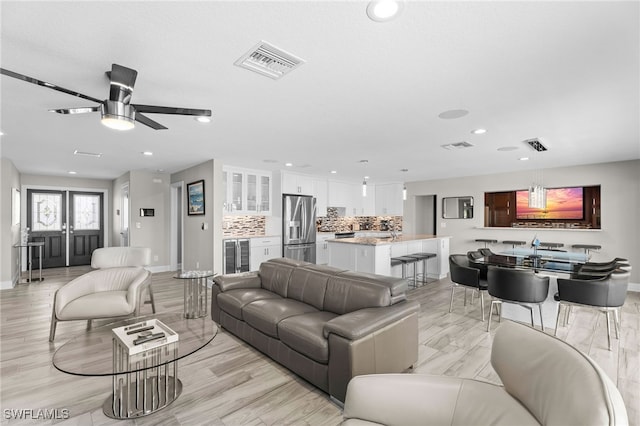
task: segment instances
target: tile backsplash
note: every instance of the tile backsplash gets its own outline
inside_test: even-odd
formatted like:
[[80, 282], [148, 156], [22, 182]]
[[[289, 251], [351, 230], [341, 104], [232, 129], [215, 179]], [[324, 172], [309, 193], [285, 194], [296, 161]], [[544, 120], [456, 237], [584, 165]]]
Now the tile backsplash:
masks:
[[265, 236], [266, 220], [265, 216], [256, 216], [253, 215], [249, 216], [224, 216], [222, 225], [223, 229], [223, 238], [232, 237], [263, 236]]
[[402, 231], [402, 216], [339, 216], [337, 208], [331, 207], [327, 207], [327, 215], [316, 218], [317, 232], [342, 232], [362, 230], [383, 231], [393, 230], [398, 232]]

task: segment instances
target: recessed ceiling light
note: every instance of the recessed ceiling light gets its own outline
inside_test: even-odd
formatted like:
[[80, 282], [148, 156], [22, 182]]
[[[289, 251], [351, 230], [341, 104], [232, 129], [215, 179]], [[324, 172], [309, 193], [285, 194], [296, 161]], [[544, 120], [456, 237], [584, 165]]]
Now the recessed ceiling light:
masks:
[[518, 147], [514, 146], [506, 146], [496, 149], [499, 151], [504, 151], [502, 152], [518, 150]]
[[409, 170], [406, 168], [401, 169], [400, 171], [404, 172], [408, 172]]
[[152, 156], [153, 154], [154, 153], [149, 151], [146, 151], [142, 152], [143, 155], [148, 156]]
[[487, 132], [487, 130], [482, 128], [478, 128], [471, 131], [472, 134], [477, 134], [475, 135], [482, 134], [483, 134]]
[[3, 136], [4, 134], [1, 130], [0, 132], [0, 136]]
[[195, 117], [195, 120], [201, 123], [207, 123], [211, 122], [211, 117], [207, 116], [199, 116]]
[[74, 175], [78, 173], [75, 171], [68, 171], [68, 174]]
[[262, 161], [265, 163], [278, 163], [278, 160], [270, 159], [266, 159]]
[[367, 179], [369, 179], [369, 176], [364, 176], [365, 181]]
[[285, 163], [285, 166], [288, 167], [292, 167], [293, 165], [293, 163]]
[[401, 10], [403, 5], [403, 1], [391, 0], [375, 0], [369, 2], [368, 6], [366, 11], [369, 18], [374, 21], [379, 22], [386, 22], [391, 20], [399, 14]]
[[448, 110], [443, 112], [438, 115], [439, 118], [444, 119], [455, 119], [460, 118], [466, 116], [469, 112], [469, 111], [462, 109], [456, 109], [452, 110]]
[[360, 160], [359, 163], [368, 163], [368, 160], [364, 159], [362, 160]]
[[518, 159], [521, 161], [528, 161], [529, 159], [529, 157], [522, 157]]
[[330, 171], [331, 174], [337, 174], [337, 171], [335, 170]]

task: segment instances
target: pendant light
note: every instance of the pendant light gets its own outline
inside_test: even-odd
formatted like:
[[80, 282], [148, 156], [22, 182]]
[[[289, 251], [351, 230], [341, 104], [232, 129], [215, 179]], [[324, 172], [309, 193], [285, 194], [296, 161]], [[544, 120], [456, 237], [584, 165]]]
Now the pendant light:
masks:
[[365, 197], [367, 196], [367, 186], [366, 177], [363, 181], [362, 186], [362, 196]]

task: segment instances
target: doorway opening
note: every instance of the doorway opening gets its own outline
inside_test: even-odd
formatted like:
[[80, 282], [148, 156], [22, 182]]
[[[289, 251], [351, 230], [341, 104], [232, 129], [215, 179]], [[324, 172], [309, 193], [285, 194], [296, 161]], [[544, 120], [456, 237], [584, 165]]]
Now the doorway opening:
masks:
[[415, 197], [415, 229], [417, 234], [437, 235], [436, 218], [437, 220], [437, 195], [422, 195]]
[[172, 271], [181, 270], [183, 263], [183, 219], [184, 211], [183, 192], [184, 182], [181, 181], [171, 184], [171, 204], [170, 257], [170, 268]]

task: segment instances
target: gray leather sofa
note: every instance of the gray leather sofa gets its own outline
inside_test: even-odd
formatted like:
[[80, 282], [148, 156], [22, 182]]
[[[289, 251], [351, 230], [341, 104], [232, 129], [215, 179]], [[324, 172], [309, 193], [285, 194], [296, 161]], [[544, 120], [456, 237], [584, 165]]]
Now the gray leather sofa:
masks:
[[418, 360], [418, 303], [406, 300], [407, 281], [403, 279], [352, 272], [282, 258], [270, 260], [261, 264], [259, 271], [215, 277], [212, 292], [212, 319], [224, 328], [340, 401], [344, 401], [349, 380], [356, 375], [379, 373], [400, 373], [413, 366]]
[[496, 330], [491, 353], [491, 364], [502, 382], [503, 386], [466, 378], [417, 374], [387, 374], [359, 376], [350, 381], [344, 407], [344, 426], [384, 425], [391, 426], [434, 425], [546, 425], [579, 426], [629, 425], [628, 418], [621, 394], [606, 373], [589, 357], [570, 345], [542, 332], [515, 322], [506, 321]]

